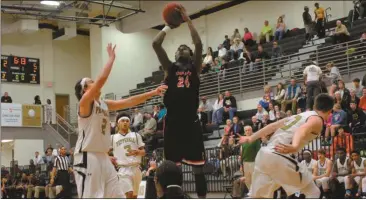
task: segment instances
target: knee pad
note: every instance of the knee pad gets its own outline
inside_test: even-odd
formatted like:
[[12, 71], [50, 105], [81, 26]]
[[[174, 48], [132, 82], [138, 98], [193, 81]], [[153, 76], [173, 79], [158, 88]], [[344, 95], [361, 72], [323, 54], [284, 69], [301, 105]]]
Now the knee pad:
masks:
[[202, 197], [206, 196], [207, 192], [207, 185], [204, 173], [203, 172], [203, 166], [193, 166], [193, 173], [195, 177], [195, 183], [197, 195], [200, 197]]

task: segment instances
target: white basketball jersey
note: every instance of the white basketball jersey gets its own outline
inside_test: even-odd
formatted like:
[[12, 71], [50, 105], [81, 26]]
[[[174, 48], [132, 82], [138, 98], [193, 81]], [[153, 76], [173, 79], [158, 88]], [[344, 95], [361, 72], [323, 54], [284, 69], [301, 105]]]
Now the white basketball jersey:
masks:
[[320, 160], [317, 161], [318, 169], [318, 176], [322, 175], [326, 173], [328, 158], [326, 158], [323, 164], [322, 164]]
[[348, 163], [349, 158], [346, 158], [344, 164], [342, 165], [339, 158], [337, 160], [337, 166], [338, 174], [348, 174], [349, 170], [347, 163]]
[[314, 167], [317, 162], [316, 160], [312, 159], [311, 159], [310, 163], [307, 163], [304, 159], [301, 163], [302, 165], [307, 168], [310, 173], [312, 174], [313, 172]]
[[110, 143], [110, 126], [109, 113], [107, 104], [103, 101], [98, 102], [94, 101], [92, 110], [90, 116], [86, 117], [82, 117], [78, 116], [78, 125], [79, 133], [75, 149], [75, 153], [82, 152], [101, 152], [106, 153], [109, 151]]
[[117, 133], [111, 136], [113, 152], [115, 158], [116, 156], [117, 160], [118, 161], [116, 161], [118, 165], [127, 166], [138, 165], [141, 163], [142, 157], [140, 156], [127, 156], [128, 150], [137, 150], [141, 147], [144, 147], [145, 145], [140, 134], [134, 132], [130, 132], [125, 135], [123, 135], [119, 133]]
[[[293, 137], [295, 133], [302, 125], [306, 123], [307, 119], [312, 116], [318, 116], [318, 114], [314, 111], [308, 111], [303, 113], [286, 118], [285, 126], [281, 128], [274, 132], [267, 144], [268, 147], [273, 147], [278, 144], [291, 144], [292, 142]], [[305, 139], [302, 144], [301, 150], [306, 144], [307, 144], [318, 136], [318, 135], [313, 134], [309, 134]]]
[[361, 158], [361, 163], [362, 164], [358, 165], [357, 164], [354, 160], [353, 163], [354, 167], [356, 171], [356, 173], [360, 173], [364, 172], [364, 168], [365, 168], [364, 164], [365, 158]]

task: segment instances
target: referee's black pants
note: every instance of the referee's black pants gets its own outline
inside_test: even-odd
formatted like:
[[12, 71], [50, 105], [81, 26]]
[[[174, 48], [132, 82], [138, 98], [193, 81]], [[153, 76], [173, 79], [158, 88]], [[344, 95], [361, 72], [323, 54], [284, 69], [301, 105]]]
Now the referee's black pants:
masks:
[[71, 191], [70, 176], [69, 172], [66, 170], [58, 170], [57, 175], [57, 177], [55, 183], [56, 187], [58, 185], [62, 185], [62, 191], [60, 193], [56, 195], [56, 198], [71, 198]]

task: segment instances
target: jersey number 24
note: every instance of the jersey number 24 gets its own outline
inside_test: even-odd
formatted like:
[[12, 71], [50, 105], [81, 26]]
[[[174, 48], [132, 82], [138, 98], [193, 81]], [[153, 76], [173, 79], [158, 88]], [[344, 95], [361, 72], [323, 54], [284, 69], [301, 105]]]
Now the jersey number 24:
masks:
[[179, 76], [178, 79], [177, 87], [179, 88], [183, 88], [184, 87], [189, 88], [190, 86], [189, 76], [184, 76], [186, 77], [182, 76]]

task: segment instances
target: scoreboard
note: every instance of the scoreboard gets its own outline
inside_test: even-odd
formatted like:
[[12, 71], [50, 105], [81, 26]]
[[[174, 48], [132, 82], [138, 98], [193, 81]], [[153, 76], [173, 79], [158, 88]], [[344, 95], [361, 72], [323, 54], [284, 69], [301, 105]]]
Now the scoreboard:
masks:
[[3, 55], [1, 55], [1, 81], [4, 82], [21, 83], [36, 84], [40, 84], [40, 73], [39, 68], [40, 64], [40, 60], [36, 58], [32, 58], [9, 55], [11, 56]]

